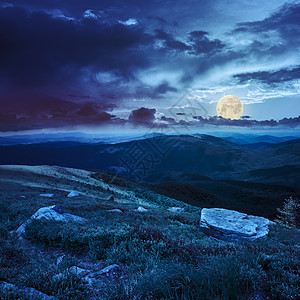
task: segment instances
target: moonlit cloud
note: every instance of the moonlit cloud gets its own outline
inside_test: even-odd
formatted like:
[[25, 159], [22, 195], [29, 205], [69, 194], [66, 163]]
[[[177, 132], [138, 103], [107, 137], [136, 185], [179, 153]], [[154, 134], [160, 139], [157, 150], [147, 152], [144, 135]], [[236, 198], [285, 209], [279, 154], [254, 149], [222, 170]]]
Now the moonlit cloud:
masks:
[[[139, 122], [145, 126], [161, 121], [165, 124], [177, 122], [177, 118], [166, 113], [187, 91], [191, 91], [195, 99], [206, 107], [208, 119], [212, 117], [210, 124], [223, 125], [225, 121], [215, 121], [215, 104], [225, 94], [234, 94], [242, 100], [247, 114], [261, 120], [295, 118], [300, 110], [299, 96], [300, 26], [299, 22], [300, 4], [295, 2], [285, 2], [278, 0], [267, 2], [242, 0], [225, 3], [221, 0], [213, 1], [175, 0], [172, 4], [151, 0], [146, 2], [134, 1], [127, 2], [119, 1], [113, 4], [107, 0], [74, 1], [70, 0], [52, 1], [19, 0], [0, 3], [0, 96], [1, 114], [0, 131], [82, 126], [100, 126], [138, 124], [138, 118], [149, 113], [149, 118]], [[189, 112], [190, 122], [199, 123], [200, 119]], [[278, 112], [282, 106], [285, 116]], [[179, 104], [181, 108], [188, 104]], [[286, 106], [287, 102], [294, 104]]]
[[138, 21], [136, 19], [130, 18], [128, 20], [124, 21], [118, 21], [119, 23], [125, 25], [129, 26], [138, 24]]

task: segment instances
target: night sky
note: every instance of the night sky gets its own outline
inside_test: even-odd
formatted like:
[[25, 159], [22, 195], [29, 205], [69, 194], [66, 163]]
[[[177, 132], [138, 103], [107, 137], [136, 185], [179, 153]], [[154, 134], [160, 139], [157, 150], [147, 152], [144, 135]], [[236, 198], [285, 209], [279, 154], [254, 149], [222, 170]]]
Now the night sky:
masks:
[[[226, 126], [250, 128], [256, 127], [291, 128], [299, 127], [300, 103], [300, 2], [244, 0], [234, 1], [224, 0], [208, 1], [196, 0], [174, 1], [153, 1], [55, 0], [0, 1], [0, 133], [32, 131], [36, 132], [47, 129], [57, 131], [84, 131], [99, 132], [103, 131], [142, 130], [155, 126], [159, 128], [182, 127], [188, 126], [194, 129]], [[217, 117], [216, 104], [223, 95], [235, 95], [243, 101], [244, 113], [240, 120], [228, 120]]]

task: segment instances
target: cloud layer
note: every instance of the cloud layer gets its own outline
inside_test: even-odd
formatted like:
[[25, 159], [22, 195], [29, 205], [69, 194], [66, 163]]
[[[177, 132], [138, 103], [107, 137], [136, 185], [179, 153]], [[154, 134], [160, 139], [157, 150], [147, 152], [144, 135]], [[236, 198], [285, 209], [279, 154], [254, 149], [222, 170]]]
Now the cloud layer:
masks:
[[[52, 1], [19, 0], [17, 6], [13, 1], [0, 5], [0, 102], [1, 108], [0, 131], [85, 126], [99, 126], [127, 124], [150, 126], [161, 117], [166, 125], [170, 119], [165, 113], [187, 89], [207, 91], [197, 94], [203, 103], [213, 103], [228, 90], [245, 100], [244, 104], [269, 101], [280, 98], [283, 106], [285, 95], [296, 97], [299, 92], [300, 27], [299, 22], [300, 4], [275, 1], [273, 9], [262, 17], [261, 11], [249, 6], [250, 15], [244, 14], [244, 20], [239, 16], [229, 19], [233, 8], [237, 11], [242, 8], [232, 4], [225, 8], [220, 0], [213, 4], [202, 1], [174, 1], [172, 7], [153, 0], [146, 3], [117, 1], [114, 6], [108, 1], [89, 0], [85, 2], [68, 0]], [[258, 84], [263, 95], [246, 92], [251, 84]], [[223, 126], [224, 121], [215, 121], [213, 112], [210, 121], [197, 120]], [[218, 20], [225, 20], [223, 32], [217, 24]], [[287, 117], [295, 117], [295, 111], [291, 110]]]

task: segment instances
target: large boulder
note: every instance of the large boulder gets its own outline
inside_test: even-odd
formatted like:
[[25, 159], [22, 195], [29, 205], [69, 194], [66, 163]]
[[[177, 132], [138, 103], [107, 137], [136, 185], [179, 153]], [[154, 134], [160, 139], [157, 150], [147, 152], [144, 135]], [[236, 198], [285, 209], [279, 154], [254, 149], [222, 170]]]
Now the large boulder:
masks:
[[232, 210], [225, 209], [219, 208], [203, 208], [201, 212], [200, 225], [200, 230], [206, 234], [215, 238], [228, 241], [252, 241], [266, 238], [269, 231], [268, 227], [272, 222], [266, 218], [257, 216], [249, 215]]
[[15, 231], [19, 235], [23, 235], [25, 232], [26, 226], [34, 219], [40, 220], [41, 219], [58, 221], [67, 222], [73, 221], [74, 222], [78, 222], [87, 221], [84, 218], [67, 213], [64, 213], [59, 205], [52, 205], [54, 206], [45, 207], [41, 208], [34, 214], [24, 223]]

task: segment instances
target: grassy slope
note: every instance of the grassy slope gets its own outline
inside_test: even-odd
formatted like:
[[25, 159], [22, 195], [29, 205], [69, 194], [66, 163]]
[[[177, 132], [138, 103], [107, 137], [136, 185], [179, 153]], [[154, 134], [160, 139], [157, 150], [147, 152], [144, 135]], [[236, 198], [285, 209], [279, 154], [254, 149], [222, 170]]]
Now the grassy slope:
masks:
[[[260, 242], [236, 244], [212, 240], [198, 231], [199, 217], [199, 209], [155, 193], [142, 186], [119, 177], [112, 182], [111, 174], [53, 167], [20, 168], [0, 169], [0, 246], [1, 250], [0, 263], [0, 279], [20, 285], [30, 286], [47, 294], [55, 295], [61, 299], [240, 299], [250, 299], [271, 297], [275, 299], [297, 299], [299, 276], [299, 230], [291, 231], [274, 226], [268, 239]], [[9, 234], [38, 209], [52, 204], [60, 204], [65, 211], [88, 218], [88, 222], [83, 224], [64, 224], [48, 222], [36, 222], [26, 229], [29, 240], [19, 240]], [[102, 288], [98, 286], [89, 287], [77, 276], [69, 274], [57, 281], [52, 276], [74, 265], [96, 271], [114, 262], [121, 266], [125, 280], [108, 283]], [[186, 212], [176, 214], [168, 212], [165, 208], [177, 205], [186, 206]], [[67, 193], [74, 189], [78, 190], [82, 196], [75, 198], [66, 198]], [[140, 213], [133, 210], [141, 204], [150, 210], [146, 213]], [[54, 198], [43, 198], [38, 195], [45, 192], [54, 193]], [[112, 208], [119, 208], [123, 210], [122, 214], [107, 212]], [[9, 299], [14, 296], [0, 291], [0, 298]], [[56, 260], [62, 254], [66, 255], [62, 263], [57, 265]], [[112, 194], [115, 201], [108, 200]]]

